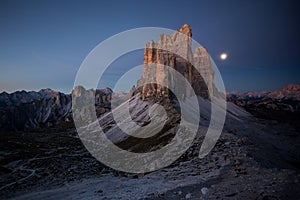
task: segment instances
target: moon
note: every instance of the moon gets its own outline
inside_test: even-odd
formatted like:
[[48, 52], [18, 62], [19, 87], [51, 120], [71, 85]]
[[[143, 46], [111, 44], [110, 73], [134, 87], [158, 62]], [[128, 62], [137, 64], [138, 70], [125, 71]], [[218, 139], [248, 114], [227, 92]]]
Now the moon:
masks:
[[226, 60], [228, 56], [226, 53], [222, 53], [220, 56], [221, 60]]

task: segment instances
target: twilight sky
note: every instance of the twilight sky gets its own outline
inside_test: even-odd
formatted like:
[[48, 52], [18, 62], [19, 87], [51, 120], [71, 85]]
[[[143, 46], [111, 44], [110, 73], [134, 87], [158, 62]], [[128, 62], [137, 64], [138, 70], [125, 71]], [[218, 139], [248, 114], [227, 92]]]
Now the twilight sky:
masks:
[[[300, 19], [299, 11], [300, 7], [298, 1], [255, 0], [249, 1], [232, 0], [222, 1], [213, 0], [195, 1], [120, 1], [61, 1], [57, 0], [29, 1], [10, 1], [0, 0], [0, 92], [5, 91], [12, 92], [18, 90], [38, 90], [42, 88], [50, 88], [65, 92], [70, 92], [73, 86], [76, 73], [87, 54], [98, 44], [109, 37], [128, 29], [151, 26], [178, 29], [184, 23], [190, 24], [193, 32], [193, 38], [208, 49], [209, 53], [216, 63], [221, 73], [227, 90], [253, 91], [278, 89], [289, 83], [300, 84], [300, 33], [299, 29]], [[103, 87], [107, 86], [112, 87], [119, 76], [132, 66], [142, 64], [143, 58], [143, 51], [137, 51], [122, 57], [112, 64], [109, 78], [99, 84]], [[222, 61], [218, 58], [223, 51], [228, 54], [228, 60]], [[136, 82], [132, 79], [124, 89]]]

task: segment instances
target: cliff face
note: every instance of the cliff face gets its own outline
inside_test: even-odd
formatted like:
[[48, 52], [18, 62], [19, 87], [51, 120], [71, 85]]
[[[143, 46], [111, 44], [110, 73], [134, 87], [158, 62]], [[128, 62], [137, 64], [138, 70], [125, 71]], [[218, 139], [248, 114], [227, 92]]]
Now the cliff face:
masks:
[[[192, 30], [188, 24], [184, 24], [180, 29], [172, 34], [172, 36], [165, 34], [160, 35], [157, 44], [152, 40], [146, 44], [144, 51], [144, 68], [143, 77], [137, 82], [137, 88], [140, 88], [142, 100], [152, 96], [159, 97], [167, 97], [170, 95], [168, 89], [160, 85], [167, 85], [181, 93], [183, 97], [189, 96], [190, 92], [185, 85], [178, 81], [172, 73], [165, 70], [162, 65], [172, 68], [184, 76], [184, 77], [191, 85], [196, 94], [205, 98], [209, 98], [208, 90], [213, 91], [213, 85], [214, 73], [208, 53], [205, 48], [201, 46], [195, 49], [194, 54], [192, 51], [192, 42], [191, 38], [192, 34]], [[144, 84], [147, 83], [151, 82], [151, 84]]]

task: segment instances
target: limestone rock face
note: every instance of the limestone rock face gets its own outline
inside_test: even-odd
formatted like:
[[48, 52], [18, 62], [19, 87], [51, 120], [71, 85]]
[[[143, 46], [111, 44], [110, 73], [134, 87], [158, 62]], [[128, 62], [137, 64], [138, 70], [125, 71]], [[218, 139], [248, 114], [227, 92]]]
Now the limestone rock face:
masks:
[[[210, 57], [206, 49], [202, 46], [200, 46], [195, 49], [193, 57], [194, 65], [194, 66], [197, 70], [201, 72], [201, 74], [197, 74], [196, 72], [192, 73], [193, 75], [192, 81], [192, 85], [195, 91], [195, 93], [200, 95], [206, 97], [207, 93], [206, 88], [209, 91], [213, 92], [214, 88], [214, 70], [213, 70], [211, 62]], [[204, 83], [203, 81], [204, 78]]]
[[188, 24], [184, 24], [181, 28], [172, 34], [172, 36], [165, 34], [160, 35], [157, 44], [152, 40], [146, 44], [144, 51], [144, 67], [143, 76], [137, 83], [137, 87], [141, 94], [141, 98], [145, 99], [149, 97], [168, 97], [170, 96], [168, 88], [161, 86], [166, 85], [173, 89], [176, 94], [180, 93], [182, 97], [190, 96], [191, 91], [187, 90], [187, 86], [176, 79], [174, 73], [165, 70], [165, 66], [172, 68], [181, 74], [189, 82], [196, 94], [206, 98], [210, 97], [209, 96], [208, 90], [213, 91], [213, 85], [214, 73], [207, 50], [202, 46], [195, 49], [194, 54], [192, 51], [192, 30]]

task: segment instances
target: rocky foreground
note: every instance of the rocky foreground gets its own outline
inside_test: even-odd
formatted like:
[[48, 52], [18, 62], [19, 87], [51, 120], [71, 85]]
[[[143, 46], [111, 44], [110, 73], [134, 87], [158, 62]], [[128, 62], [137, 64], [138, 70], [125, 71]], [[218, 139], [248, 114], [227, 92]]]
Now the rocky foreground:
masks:
[[[82, 144], [74, 128], [61, 131], [55, 128], [31, 132], [19, 132], [1, 133], [1, 180], [0, 193], [1, 199], [63, 199], [67, 198], [74, 199], [186, 199], [296, 199], [300, 194], [298, 189], [300, 185], [299, 161], [300, 155], [299, 148], [300, 143], [299, 130], [288, 124], [275, 121], [265, 120], [256, 118], [233, 104], [229, 103], [227, 120], [221, 137], [210, 154], [202, 159], [198, 158], [199, 148], [206, 132], [206, 126], [202, 125], [194, 142], [187, 152], [171, 165], [155, 172], [144, 174], [130, 174], [116, 171], [103, 165], [89, 154]], [[206, 123], [204, 118], [202, 124]]]

